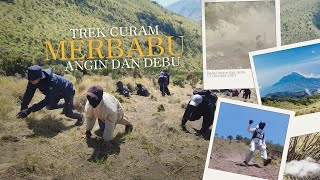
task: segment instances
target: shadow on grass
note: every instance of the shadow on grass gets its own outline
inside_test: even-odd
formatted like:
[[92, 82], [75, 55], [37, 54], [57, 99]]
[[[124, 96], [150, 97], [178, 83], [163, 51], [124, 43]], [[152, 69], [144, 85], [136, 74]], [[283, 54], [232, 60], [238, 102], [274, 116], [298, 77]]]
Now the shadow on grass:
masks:
[[112, 141], [112, 146], [111, 148], [107, 148], [102, 146], [103, 140], [102, 138], [87, 138], [87, 143], [88, 147], [90, 147], [94, 149], [94, 151], [90, 158], [89, 157], [88, 161], [93, 162], [102, 162], [106, 160], [107, 160], [108, 156], [114, 154], [118, 155], [120, 152], [120, 146], [125, 140], [126, 133], [118, 133], [114, 139]]
[[192, 129], [196, 132], [195, 135], [201, 137], [206, 140], [210, 140], [211, 134], [211, 130], [207, 132], [203, 133], [201, 133], [201, 131], [194, 128]]
[[32, 130], [33, 130], [33, 134], [25, 136], [28, 138], [39, 137], [39, 136], [43, 137], [50, 138], [54, 137], [63, 131], [68, 130], [74, 127], [75, 127], [75, 125], [67, 126], [64, 124], [59, 120], [55, 118], [50, 115], [48, 115], [41, 119], [32, 118], [28, 118], [27, 120], [28, 128]]

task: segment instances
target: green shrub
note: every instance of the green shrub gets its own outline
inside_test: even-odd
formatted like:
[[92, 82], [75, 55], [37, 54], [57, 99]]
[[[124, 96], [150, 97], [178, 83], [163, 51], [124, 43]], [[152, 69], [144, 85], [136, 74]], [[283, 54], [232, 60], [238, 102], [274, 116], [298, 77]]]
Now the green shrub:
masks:
[[182, 88], [186, 87], [185, 86], [185, 78], [183, 77], [178, 76], [174, 78], [172, 82], [173, 82], [173, 85], [178, 86]]
[[133, 92], [135, 90], [134, 86], [130, 83], [127, 83], [126, 85], [130, 92]]
[[55, 74], [64, 75], [66, 73], [65, 68], [62, 64], [57, 64], [59, 65], [48, 65], [44, 68], [49, 68], [50, 67]]
[[0, 71], [6, 75], [8, 76], [12, 76], [16, 74], [17, 73], [23, 76], [25, 76], [25, 73], [28, 68], [28, 67], [32, 65], [32, 61], [30, 58], [26, 58], [19, 56], [18, 57], [10, 58], [1, 58], [0, 61]]

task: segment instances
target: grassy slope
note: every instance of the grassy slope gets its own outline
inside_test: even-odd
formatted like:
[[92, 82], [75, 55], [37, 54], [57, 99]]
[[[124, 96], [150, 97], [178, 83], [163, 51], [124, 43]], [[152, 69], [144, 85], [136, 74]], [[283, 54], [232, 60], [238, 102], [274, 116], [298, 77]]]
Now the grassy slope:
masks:
[[[209, 168], [211, 168], [243, 175], [258, 177], [266, 179], [277, 179], [278, 174], [280, 166], [281, 159], [277, 158], [278, 159], [272, 161], [271, 164], [266, 167], [263, 166], [262, 159], [258, 150], [257, 149], [252, 159], [249, 164], [254, 164], [254, 166], [245, 167], [240, 165], [244, 160], [247, 154], [249, 149], [247, 145], [243, 143], [239, 143], [234, 140], [230, 141], [229, 139], [225, 139], [215, 138], [214, 141], [210, 159]], [[272, 155], [273, 157], [272, 152], [268, 152], [269, 159]], [[254, 167], [256, 166], [260, 166], [260, 168]]]
[[317, 0], [306, 0], [302, 1], [298, 0], [281, 0], [281, 25], [282, 45], [295, 43], [314, 39], [318, 39], [320, 36], [320, 30], [315, 26], [314, 22], [314, 14], [320, 11], [320, 2]]
[[[140, 26], [159, 25], [159, 29], [162, 37], [169, 35], [177, 37], [180, 35], [185, 35], [185, 54], [184, 58], [191, 69], [194, 68], [201, 69], [201, 28], [199, 24], [188, 19], [177, 15], [147, 0], [139, 0], [134, 3], [124, 0], [106, 0], [96, 1], [78, 0], [52, 1], [48, 0], [42, 1], [30, 0], [14, 0], [14, 3], [0, 2], [1, 25], [0, 29], [1, 35], [0, 42], [1, 55], [5, 57], [9, 54], [13, 53], [32, 57], [37, 60], [43, 60], [45, 55], [45, 49], [43, 42], [47, 39], [57, 43], [58, 41], [66, 39], [71, 39], [71, 33], [69, 29], [74, 28], [103, 27], [107, 28], [125, 26]], [[132, 37], [123, 37], [124, 46], [130, 46]], [[147, 49], [145, 43], [147, 37], [139, 37], [143, 49]], [[177, 42], [179, 41], [175, 41], [174, 47], [178, 49]]]
[[294, 99], [290, 101], [286, 100], [277, 100], [271, 99], [273, 100], [267, 99], [262, 102], [262, 104], [268, 106], [276, 107], [278, 108], [291, 110], [296, 112], [296, 115], [300, 115], [313, 113], [318, 112], [320, 111], [320, 107], [319, 96], [316, 95], [314, 96], [302, 99]]
[[[117, 126], [115, 134], [115, 147], [106, 151], [101, 150], [100, 140], [96, 137], [87, 142], [81, 138], [83, 130], [73, 126], [74, 122], [60, 114], [61, 110], [49, 111], [45, 109], [31, 115], [26, 119], [16, 119], [15, 115], [19, 109], [19, 103], [27, 81], [11, 77], [0, 77], [0, 86], [2, 92], [0, 96], [0, 137], [3, 137], [0, 141], [0, 179], [24, 179], [28, 178], [35, 179], [41, 178], [75, 179], [101, 178], [125, 179], [201, 179], [209, 142], [192, 134], [185, 133], [179, 129], [180, 120], [184, 110], [180, 107], [190, 99], [187, 93], [191, 91], [191, 87], [182, 88], [170, 87], [175, 96], [163, 98], [149, 79], [142, 79], [138, 80], [149, 88], [153, 98], [140, 97], [135, 95], [128, 99], [116, 96], [122, 100], [126, 115], [134, 125], [134, 131], [128, 135], [123, 135], [124, 127], [120, 125]], [[102, 76], [85, 76], [80, 84], [76, 84], [76, 109], [82, 109], [85, 99], [82, 95], [90, 85], [98, 83], [103, 86], [105, 91], [112, 93], [115, 82], [108, 77]], [[194, 128], [200, 129], [201, 121], [188, 123], [188, 128], [192, 133]], [[5, 140], [5, 135], [17, 136], [18, 142], [12, 142], [12, 140]], [[157, 108], [162, 103], [165, 108], [165, 112], [157, 112]], [[42, 99], [41, 93], [36, 93], [34, 103]], [[132, 79], [123, 79], [125, 83], [129, 82], [133, 84]]]

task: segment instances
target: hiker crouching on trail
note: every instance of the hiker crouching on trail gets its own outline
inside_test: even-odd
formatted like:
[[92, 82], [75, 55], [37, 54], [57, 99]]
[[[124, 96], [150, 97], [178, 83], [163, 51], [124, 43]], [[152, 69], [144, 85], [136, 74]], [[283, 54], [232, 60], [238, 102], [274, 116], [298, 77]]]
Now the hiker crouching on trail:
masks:
[[261, 121], [257, 127], [255, 128], [251, 128], [252, 123], [253, 125], [253, 120], [250, 120], [249, 123], [248, 127], [248, 131], [253, 134], [252, 139], [250, 145], [250, 150], [248, 154], [245, 159], [244, 164], [248, 166], [250, 164], [248, 164], [252, 158], [256, 149], [260, 150], [261, 157], [263, 158], [264, 162], [264, 166], [265, 166], [269, 165], [271, 161], [272, 160], [267, 158], [267, 152], [265, 140], [265, 135], [264, 130], [263, 130], [266, 124], [265, 122]]
[[[34, 65], [28, 68], [27, 73], [28, 84], [22, 100], [20, 112], [17, 115], [18, 118], [25, 118], [32, 112], [38, 111], [46, 106], [48, 110], [58, 109], [59, 108], [63, 108], [63, 112], [66, 116], [70, 118], [77, 119], [76, 125], [81, 125], [83, 122], [83, 114], [73, 111], [73, 103], [75, 92], [72, 83], [67, 79], [54, 73], [53, 74], [51, 68], [43, 70], [40, 66]], [[37, 88], [46, 96], [43, 100], [36, 104], [28, 108], [28, 106], [32, 99]], [[64, 102], [59, 103], [59, 102], [63, 97]]]
[[137, 87], [138, 91], [137, 89], [137, 95], [142, 96], [148, 97], [150, 94], [146, 87], [139, 83], [138, 82]]
[[158, 79], [158, 83], [160, 87], [160, 90], [162, 94], [162, 96], [166, 96], [164, 95], [166, 94], [170, 96], [171, 95], [169, 89], [168, 90], [169, 81], [168, 77], [164, 75], [166, 74], [163, 72], [161, 72], [159, 77]]
[[130, 95], [130, 91], [126, 86], [125, 87], [121, 81], [118, 81], [116, 84], [117, 88], [117, 92], [121, 95], [126, 96], [124, 97], [129, 97]]
[[132, 131], [133, 127], [131, 123], [124, 117], [123, 109], [119, 101], [113, 96], [107, 93], [103, 93], [102, 86], [96, 85], [88, 89], [87, 94], [87, 102], [85, 106], [86, 133], [86, 137], [89, 138], [92, 136], [91, 131], [97, 119], [99, 125], [96, 130], [96, 134], [103, 134], [102, 136], [104, 140], [104, 143], [107, 147], [112, 138], [113, 132], [116, 126], [116, 124], [120, 124], [125, 125], [125, 133]]
[[216, 106], [215, 107], [216, 100], [217, 100], [215, 96], [213, 96], [209, 90], [198, 93], [194, 91], [194, 95], [191, 97], [191, 101], [189, 102], [182, 119], [181, 126], [184, 131], [186, 130], [186, 124], [188, 120], [193, 121], [198, 120], [202, 117], [203, 117], [203, 121], [201, 130], [198, 133], [201, 135], [205, 135], [210, 133], [209, 127], [213, 124], [214, 114]]

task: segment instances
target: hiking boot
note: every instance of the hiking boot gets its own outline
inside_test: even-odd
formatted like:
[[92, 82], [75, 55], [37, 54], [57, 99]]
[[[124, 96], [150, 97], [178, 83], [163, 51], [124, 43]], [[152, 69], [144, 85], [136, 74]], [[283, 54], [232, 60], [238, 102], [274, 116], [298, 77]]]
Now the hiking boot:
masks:
[[210, 130], [208, 129], [200, 129], [200, 131], [198, 131], [199, 134], [203, 136], [205, 136], [209, 134], [210, 134]]
[[182, 130], [185, 131], [187, 131], [186, 124], [182, 124], [180, 125]]
[[74, 124], [77, 126], [81, 126], [82, 125], [84, 121], [83, 118], [84, 118], [82, 114], [77, 120], [78, 121]]
[[249, 164], [245, 161], [243, 161], [243, 162], [245, 166], [249, 166]]
[[88, 130], [84, 133], [86, 134], [86, 138], [90, 138], [91, 136], [92, 135], [90, 130]]
[[125, 133], [127, 133], [132, 132], [133, 128], [133, 126], [131, 123], [130, 125], [126, 125], [125, 128]]
[[264, 160], [264, 166], [266, 166], [271, 163], [272, 160], [270, 159], [266, 159], [268, 160]]
[[103, 137], [103, 131], [101, 129], [97, 128], [96, 128], [94, 132], [95, 135], [101, 137]]

